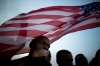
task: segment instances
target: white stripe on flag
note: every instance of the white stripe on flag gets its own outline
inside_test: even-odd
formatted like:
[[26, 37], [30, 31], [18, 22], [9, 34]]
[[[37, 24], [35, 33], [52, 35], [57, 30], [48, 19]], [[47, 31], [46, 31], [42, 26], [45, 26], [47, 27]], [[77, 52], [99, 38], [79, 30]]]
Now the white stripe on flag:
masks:
[[74, 20], [74, 18], [70, 17], [66, 17], [58, 19], [58, 20], [65, 22], [73, 22]]
[[45, 19], [32, 19], [20, 20], [12, 20], [6, 21], [6, 24], [11, 24], [14, 23], [12, 24], [17, 23], [28, 23], [39, 24], [47, 22], [52, 21], [52, 19], [48, 19], [44, 18]]
[[42, 25], [36, 25], [27, 27], [21, 28], [13, 27], [1, 28], [0, 27], [0, 31], [8, 31], [21, 30], [38, 30], [47, 32], [53, 30], [57, 28], [57, 27], [50, 25], [44, 24], [40, 24]]
[[0, 39], [0, 43], [9, 44], [15, 45], [22, 44], [22, 43], [32, 39], [32, 37], [28, 37], [20, 36], [1, 36]]
[[67, 12], [55, 10], [53, 11], [46, 11], [35, 13], [28, 14], [23, 16], [18, 16], [14, 18], [20, 18], [27, 17], [35, 15], [43, 15], [41, 14], [45, 15], [43, 14], [50, 15], [58, 15], [67, 16], [75, 14], [78, 14], [76, 13], [71, 12]]

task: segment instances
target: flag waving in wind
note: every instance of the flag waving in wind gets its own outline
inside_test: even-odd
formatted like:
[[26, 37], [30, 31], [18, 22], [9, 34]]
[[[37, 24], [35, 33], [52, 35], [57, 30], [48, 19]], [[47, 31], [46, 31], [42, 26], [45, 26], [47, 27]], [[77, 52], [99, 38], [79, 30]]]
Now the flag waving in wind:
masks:
[[[61, 37], [69, 33], [70, 33], [82, 30], [93, 28], [100, 27], [100, 2], [95, 2], [93, 3], [92, 3], [80, 6], [52, 6], [43, 8], [36, 10], [34, 10], [28, 13], [22, 14], [19, 15], [3, 23], [0, 27], [0, 57], [5, 57], [15, 55], [16, 53], [18, 54], [22, 53], [29, 52], [29, 50], [25, 50], [26, 48], [29, 49], [28, 47], [24, 47], [24, 46], [27, 41], [30, 41], [35, 38], [42, 35], [46, 36], [50, 39], [51, 43], [55, 41]], [[22, 51], [19, 51], [20, 50]]]

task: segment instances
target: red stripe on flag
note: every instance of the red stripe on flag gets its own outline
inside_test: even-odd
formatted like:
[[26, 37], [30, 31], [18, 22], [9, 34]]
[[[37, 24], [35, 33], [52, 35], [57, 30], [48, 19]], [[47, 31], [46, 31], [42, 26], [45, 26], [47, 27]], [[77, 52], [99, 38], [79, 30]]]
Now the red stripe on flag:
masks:
[[32, 19], [40, 19], [44, 18], [47, 19], [45, 18], [50, 19], [57, 19], [65, 17], [66, 16], [58, 15], [50, 15], [46, 14], [42, 14], [40, 15], [34, 15], [25, 17], [19, 18], [15, 18], [17, 17], [10, 19], [13, 20], [25, 20], [29, 19], [27, 20]]
[[17, 17], [10, 19], [10, 21], [13, 20], [25, 20], [29, 19], [27, 20], [32, 19], [40, 19], [44, 18], [47, 19], [45, 18], [50, 19], [58, 19], [66, 17], [71, 17], [76, 18], [80, 16], [80, 14], [73, 14], [68, 16], [58, 15], [50, 15], [46, 14], [43, 14], [39, 15], [34, 15], [25, 17], [19, 18], [15, 18]]
[[29, 23], [18, 23], [6, 24], [7, 23], [3, 24], [0, 26], [0, 28], [11, 27], [22, 27], [33, 26], [37, 24]]
[[0, 51], [4, 50], [11, 47], [15, 46], [16, 45], [8, 44], [0, 43]]
[[29, 37], [33, 37], [34, 36], [35, 37], [39, 35], [41, 35], [47, 32], [36, 30], [24, 30], [16, 31], [18, 30], [14, 31], [6, 31], [0, 32], [0, 36], [10, 36], [8, 35], [13, 36], [18, 36], [16, 35], [20, 36], [24, 36], [27, 37], [25, 36]]
[[38, 12], [47, 11], [58, 10], [60, 11], [71, 12], [75, 13], [83, 10], [80, 9], [76, 6], [50, 6], [50, 7], [38, 9], [39, 10], [34, 10], [28, 13], [29, 14], [35, 13]]
[[15, 54], [18, 54], [29, 53], [30, 49], [29, 47], [25, 47], [23, 48], [19, 51]]
[[42, 35], [46, 33], [47, 32], [35, 30], [28, 30], [27, 32], [27, 36], [30, 37], [36, 38], [37, 37]]

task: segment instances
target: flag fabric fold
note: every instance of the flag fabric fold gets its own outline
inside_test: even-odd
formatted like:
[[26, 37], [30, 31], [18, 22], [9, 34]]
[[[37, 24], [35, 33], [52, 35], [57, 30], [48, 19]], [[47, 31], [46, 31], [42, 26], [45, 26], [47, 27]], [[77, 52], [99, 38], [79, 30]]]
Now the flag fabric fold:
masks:
[[50, 39], [51, 43], [57, 40], [63, 36], [69, 33], [70, 33], [82, 30], [89, 29], [93, 28], [100, 27], [100, 2], [94, 2], [92, 3], [80, 6], [52, 6], [43, 8], [36, 10], [34, 10], [28, 13], [22, 14], [19, 15], [3, 23], [0, 27], [0, 57], [4, 57], [11, 56], [15, 54], [19, 54], [29, 52], [29, 47], [24, 47], [26, 42], [29, 41], [30, 41], [35, 38], [42, 35], [45, 36], [46, 36]]

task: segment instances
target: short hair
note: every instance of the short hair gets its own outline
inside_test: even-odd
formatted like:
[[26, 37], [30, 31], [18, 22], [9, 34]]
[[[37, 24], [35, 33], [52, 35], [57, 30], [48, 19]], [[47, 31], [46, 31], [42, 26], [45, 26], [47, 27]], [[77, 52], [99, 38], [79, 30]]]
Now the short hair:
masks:
[[61, 50], [59, 51], [58, 51], [56, 55], [56, 59], [59, 60], [62, 58], [62, 54], [65, 53], [71, 54], [71, 52], [67, 50]]
[[49, 40], [46, 36], [40, 36], [36, 38], [31, 41], [29, 45], [30, 49], [34, 49], [36, 46], [36, 42], [40, 39], [45, 38]]
[[80, 56], [82, 57], [82, 62], [85, 62], [83, 63], [88, 65], [88, 61], [86, 57], [82, 54], [77, 54], [75, 58], [76, 63], [77, 61], [77, 57]]
[[83, 54], [77, 54], [75, 58], [76, 61], [77, 59], [78, 56], [85, 57]]

